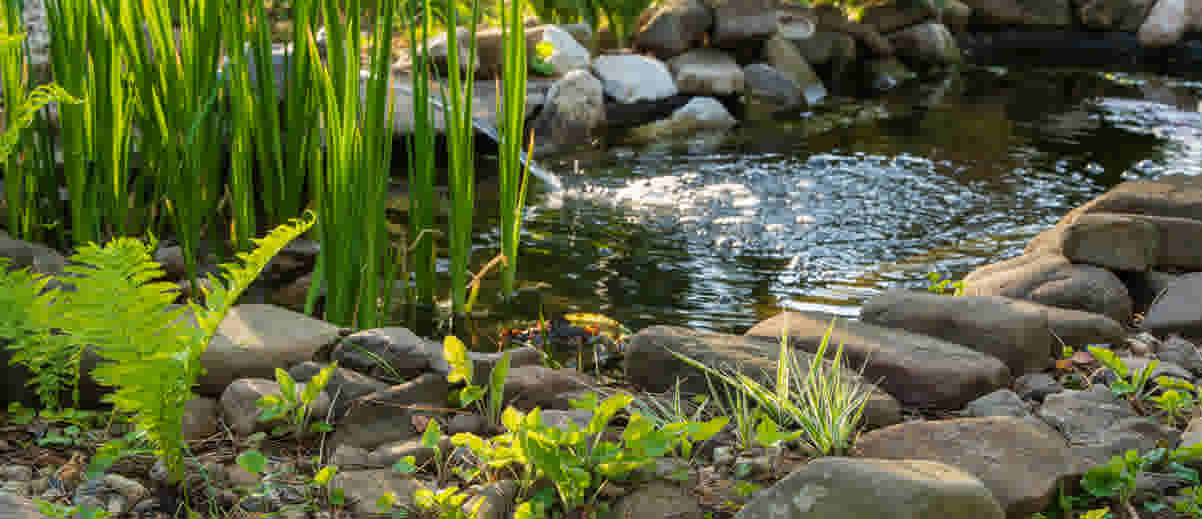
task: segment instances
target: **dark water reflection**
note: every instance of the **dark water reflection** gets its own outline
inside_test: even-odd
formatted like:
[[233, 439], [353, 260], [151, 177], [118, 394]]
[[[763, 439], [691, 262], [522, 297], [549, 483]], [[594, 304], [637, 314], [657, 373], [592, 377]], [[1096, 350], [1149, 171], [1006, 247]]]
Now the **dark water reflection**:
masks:
[[[979, 69], [876, 100], [836, 101], [792, 120], [746, 123], [730, 135], [651, 144], [611, 143], [602, 150], [543, 161], [563, 178], [566, 193], [535, 196], [523, 238], [522, 277], [531, 289], [495, 317], [537, 318], [540, 308], [548, 315], [569, 311], [601, 312], [637, 329], [652, 324], [675, 324], [736, 333], [783, 308], [816, 308], [853, 315], [865, 299], [890, 286], [925, 286], [924, 273], [934, 270], [958, 278], [979, 265], [1017, 254], [1029, 238], [1076, 206], [1125, 179], [1202, 170], [1202, 119], [1197, 112], [1202, 84], [1156, 78], [1067, 71], [1007, 71]], [[481, 261], [497, 250], [497, 235], [485, 231], [478, 240]], [[480, 229], [494, 228], [495, 217], [484, 217]]]

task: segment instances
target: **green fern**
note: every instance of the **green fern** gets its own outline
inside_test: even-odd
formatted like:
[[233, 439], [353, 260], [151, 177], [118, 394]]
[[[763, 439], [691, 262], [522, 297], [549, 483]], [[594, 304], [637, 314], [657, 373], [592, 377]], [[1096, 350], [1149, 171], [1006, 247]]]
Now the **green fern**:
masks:
[[134, 421], [156, 448], [156, 453], [166, 465], [171, 482], [181, 481], [186, 446], [182, 434], [181, 425], [186, 403], [194, 397], [192, 389], [203, 370], [199, 360], [223, 319], [239, 296], [288, 242], [307, 231], [315, 223], [311, 212], [275, 229], [265, 238], [255, 240], [256, 250], [239, 255], [240, 264], [224, 264], [222, 277], [208, 275], [212, 289], [205, 289], [205, 305], [188, 304], [198, 326], [192, 326], [186, 318], [184, 307], [171, 307], [176, 295], [173, 284], [153, 281], [162, 277], [162, 269], [151, 258], [156, 243], [120, 237], [103, 247], [92, 244], [80, 248], [67, 271], [76, 276], [77, 291], [68, 295], [62, 318], [64, 329], [74, 341], [94, 345], [105, 361], [92, 373], [99, 382], [115, 389], [107, 398], [117, 409], [134, 414]]
[[7, 347], [12, 351], [11, 364], [25, 365], [33, 376], [26, 384], [34, 387], [43, 407], [53, 410], [61, 409], [63, 393], [70, 388], [74, 389], [74, 401], [78, 401], [79, 360], [82, 352], [71, 348], [63, 336], [51, 334], [52, 306], [58, 289], [46, 290], [50, 277], [35, 274], [28, 269], [10, 270], [8, 258], [0, 258], [0, 338], [8, 343]]

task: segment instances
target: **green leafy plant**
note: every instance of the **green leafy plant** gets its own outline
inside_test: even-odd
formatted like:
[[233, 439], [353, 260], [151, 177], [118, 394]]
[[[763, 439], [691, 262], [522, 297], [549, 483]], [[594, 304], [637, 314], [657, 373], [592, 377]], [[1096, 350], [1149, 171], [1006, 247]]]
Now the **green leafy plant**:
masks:
[[28, 269], [9, 270], [9, 258], [0, 258], [0, 336], [12, 352], [10, 363], [26, 366], [31, 376], [27, 384], [33, 387], [43, 407], [52, 410], [62, 408], [64, 394], [73, 395], [72, 401], [78, 401], [78, 385], [83, 347], [52, 331], [57, 313], [53, 308], [58, 294], [58, 289], [48, 289], [49, 277], [35, 274]]
[[825, 357], [835, 323], [832, 321], [807, 368], [789, 348], [786, 334], [782, 332], [774, 389], [770, 390], [758, 381], [740, 372], [724, 372], [673, 351], [676, 357], [744, 393], [780, 425], [800, 428], [803, 432], [800, 438], [811, 451], [818, 455], [839, 455], [848, 451], [871, 393], [866, 385], [853, 378], [842, 366], [843, 344], [839, 345], [828, 366]]
[[1202, 519], [1202, 487], [1197, 486], [1193, 486], [1181, 490], [1179, 494], [1181, 498], [1174, 503], [1174, 510], [1180, 514], [1184, 515], [1192, 519]]
[[1159, 364], [1159, 360], [1153, 360], [1147, 363], [1143, 369], [1138, 372], [1132, 372], [1120, 358], [1109, 349], [1093, 346], [1089, 346], [1087, 350], [1117, 377], [1110, 385], [1111, 393], [1118, 397], [1127, 398], [1137, 410], [1144, 412], [1143, 401], [1149, 394], [1150, 389], [1149, 382], [1155, 369]]
[[258, 400], [257, 404], [261, 410], [259, 420], [265, 422], [282, 419], [287, 423], [280, 428], [291, 428], [294, 436], [298, 438], [304, 437], [313, 409], [314, 403], [328, 384], [333, 373], [337, 368], [336, 360], [321, 370], [307, 382], [303, 390], [298, 388], [297, 384], [287, 372], [279, 368], [275, 370], [276, 381], [282, 391], [279, 395], [271, 394], [265, 395]]
[[164, 275], [158, 264], [150, 259], [156, 244], [129, 238], [119, 238], [102, 247], [90, 244], [81, 248], [67, 268], [78, 290], [61, 295], [59, 322], [66, 334], [76, 343], [95, 345], [103, 361], [92, 373], [99, 382], [115, 390], [105, 398], [120, 411], [133, 414], [135, 424], [155, 447], [155, 452], [165, 464], [172, 484], [182, 480], [184, 453], [187, 447], [181, 429], [186, 402], [196, 397], [192, 390], [203, 369], [199, 359], [236, 300], [281, 248], [314, 225], [310, 213], [306, 217], [278, 227], [262, 239], [255, 240], [256, 250], [239, 255], [239, 264], [223, 264], [224, 276], [209, 275], [204, 307], [194, 302], [188, 305], [197, 325], [190, 325], [182, 310], [169, 308], [176, 296], [174, 284], [154, 281]]
[[949, 294], [955, 296], [959, 296], [963, 295], [965, 286], [963, 280], [953, 282], [950, 278], [944, 280], [938, 272], [931, 272], [925, 275], [929, 282], [927, 286], [927, 291], [938, 294]]
[[415, 503], [421, 509], [434, 514], [438, 519], [475, 519], [484, 500], [477, 500], [470, 510], [464, 511], [463, 506], [470, 496], [462, 491], [458, 487], [452, 486], [436, 491], [422, 488], [415, 493]]
[[460, 407], [475, 404], [488, 423], [493, 426], [500, 425], [502, 411], [504, 404], [504, 389], [510, 366], [510, 353], [505, 351], [490, 373], [488, 389], [473, 384], [474, 366], [465, 346], [457, 337], [447, 336], [444, 340], [444, 356], [451, 367], [446, 379], [451, 383], [464, 383], [465, 385], [456, 395]]
[[1163, 415], [1163, 419], [1171, 425], [1178, 426], [1187, 424], [1197, 411], [1199, 404], [1199, 390], [1194, 384], [1177, 378], [1161, 376], [1155, 379], [1156, 385], [1162, 389], [1161, 393], [1151, 398], [1152, 402]]
[[[1092, 497], [1111, 499], [1124, 508], [1130, 517], [1136, 517], [1132, 503], [1140, 475], [1146, 472], [1169, 472], [1179, 479], [1196, 485], [1199, 480], [1198, 472], [1185, 464], [1202, 456], [1202, 445], [1194, 445], [1171, 450], [1159, 448], [1140, 454], [1137, 450], [1129, 450], [1113, 457], [1107, 463], [1090, 468], [1081, 479], [1081, 485]], [[1159, 503], [1145, 503], [1145, 508], [1158, 508], [1163, 506]]]
[[[270, 493], [277, 484], [276, 480], [286, 480], [289, 474], [282, 472], [272, 473], [268, 471], [269, 459], [257, 449], [251, 449], [241, 453], [234, 459], [239, 467], [249, 473], [260, 477], [259, 482], [252, 489], [241, 489], [250, 494], [263, 494]], [[304, 483], [304, 489], [306, 493], [306, 501], [311, 501], [320, 497], [325, 497], [330, 504], [337, 506], [345, 504], [344, 490], [332, 486], [332, 480], [339, 470], [337, 466], [331, 465], [322, 465]]]

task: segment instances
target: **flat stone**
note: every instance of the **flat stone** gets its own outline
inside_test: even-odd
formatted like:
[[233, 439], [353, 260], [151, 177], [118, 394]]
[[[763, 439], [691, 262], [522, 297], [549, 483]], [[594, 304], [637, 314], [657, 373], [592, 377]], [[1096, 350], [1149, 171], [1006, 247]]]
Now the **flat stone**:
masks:
[[1139, 417], [1128, 403], [1112, 396], [1104, 386], [1096, 386], [1094, 391], [1067, 390], [1047, 396], [1044, 403], [1037, 411], [1038, 416], [1061, 432], [1070, 444], [1083, 444], [1096, 442], [1104, 429], [1124, 419]]
[[[740, 365], [744, 374], [775, 388], [774, 375], [779, 357], [779, 339], [771, 341], [760, 338], [689, 330], [684, 328], [665, 326], [654, 326], [642, 330], [630, 339], [625, 360], [626, 376], [631, 383], [648, 391], [657, 393], [671, 390], [679, 377], [682, 391], [697, 394], [709, 394], [709, 387], [702, 372], [675, 357], [671, 352], [676, 352], [698, 361], [705, 365], [720, 369], [737, 369]], [[845, 370], [843, 374], [863, 385], [872, 392], [864, 411], [865, 424], [878, 427], [901, 421], [900, 405], [896, 400], [851, 370]], [[804, 346], [790, 341], [799, 363], [809, 367], [814, 357]]]
[[910, 422], [872, 431], [858, 439], [855, 450], [859, 456], [893, 459], [915, 458], [945, 463], [980, 478], [1005, 510], [1008, 518], [1025, 517], [1043, 510], [1051, 501], [1069, 474], [1066, 469], [1072, 462], [1067, 444], [1051, 430], [1037, 426], [1026, 420], [1012, 417], [988, 417], [949, 420]]
[[[1004, 363], [996, 358], [947, 341], [902, 330], [882, 327], [862, 322], [840, 319], [830, 338], [832, 347], [842, 344], [850, 368], [862, 371], [863, 376], [908, 406], [948, 409], [958, 409], [971, 400], [1007, 385], [1011, 374]], [[836, 316], [817, 312], [786, 312], [758, 324], [748, 331], [747, 335], [778, 341], [783, 329], [787, 334], [791, 346], [814, 353]]]
[[1045, 373], [1034, 373], [1018, 377], [1014, 382], [1014, 391], [1022, 398], [1026, 400], [1033, 400], [1039, 402], [1043, 402], [1047, 396], [1053, 394], [1063, 391], [1065, 388], [1057, 381], [1052, 376]]
[[1009, 416], [1019, 418], [1033, 417], [1031, 409], [1025, 401], [1016, 393], [1008, 389], [1002, 389], [981, 397], [968, 403], [965, 407], [965, 413], [968, 417], [979, 418], [997, 416]]
[[1170, 335], [1167, 339], [1159, 344], [1156, 354], [1161, 361], [1174, 364], [1183, 368], [1195, 376], [1202, 376], [1202, 355], [1195, 344], [1177, 335]]
[[641, 486], [619, 500], [615, 506], [615, 517], [638, 517], [642, 519], [702, 519], [704, 516], [696, 498], [679, 486], [663, 481], [656, 480]]
[[1144, 317], [1142, 324], [1143, 328], [1157, 335], [1179, 334], [1188, 338], [1202, 338], [1202, 273], [1193, 273], [1181, 277], [1172, 283], [1151, 306]]
[[623, 103], [659, 100], [677, 95], [678, 90], [670, 72], [665, 64], [652, 58], [636, 55], [605, 55], [594, 58], [591, 71], [601, 80], [605, 94]]
[[971, 296], [949, 297], [925, 291], [905, 290], [888, 290], [872, 298], [861, 308], [860, 317], [863, 322], [886, 327], [902, 329], [939, 338], [1000, 359], [1007, 364], [1012, 374], [1016, 376], [1033, 372], [1039, 372], [1049, 367], [1054, 350], [1045, 307], [1027, 301], [997, 296]]
[[1142, 219], [1109, 213], [1089, 213], [1081, 216], [1064, 230], [1061, 247], [1065, 256], [1075, 263], [1086, 263], [1109, 269], [1127, 271], [1145, 271], [1157, 263], [1160, 252], [1160, 232], [1156, 226]]
[[204, 396], [219, 396], [230, 383], [240, 378], [274, 378], [274, 369], [284, 368], [312, 359], [317, 352], [338, 340], [340, 336], [337, 326], [277, 306], [260, 304], [244, 304], [233, 307], [219, 327], [217, 333], [199, 360], [207, 371], [198, 380], [197, 393]]
[[427, 486], [415, 479], [404, 478], [391, 469], [365, 470], [339, 472], [331, 481], [332, 488], [343, 488], [352, 510], [361, 517], [374, 517], [381, 512], [377, 507], [378, 500], [386, 493], [392, 493], [396, 498], [395, 509], [412, 509], [415, 505], [415, 493]]
[[331, 355], [332, 360], [338, 361], [341, 368], [352, 370], [379, 379], [387, 379], [395, 384], [415, 377], [427, 371], [449, 372], [449, 368], [442, 358], [442, 344], [421, 338], [408, 329], [401, 327], [364, 330], [348, 336], [337, 345]]
[[897, 519], [970, 518], [985, 519], [1001, 519], [1007, 516], [984, 482], [968, 472], [944, 463], [921, 460], [897, 460], [833, 457], [821, 457], [811, 461], [767, 489], [760, 491], [735, 515], [735, 519], [874, 519], [886, 517]]
[[978, 268], [964, 277], [964, 295], [975, 296], [995, 295], [1030, 300], [1044, 305], [1105, 315], [1119, 323], [1126, 323], [1130, 321], [1133, 303], [1126, 287], [1116, 275], [1107, 270], [1095, 266], [1072, 263], [1062, 255], [1045, 252], [1033, 252]]

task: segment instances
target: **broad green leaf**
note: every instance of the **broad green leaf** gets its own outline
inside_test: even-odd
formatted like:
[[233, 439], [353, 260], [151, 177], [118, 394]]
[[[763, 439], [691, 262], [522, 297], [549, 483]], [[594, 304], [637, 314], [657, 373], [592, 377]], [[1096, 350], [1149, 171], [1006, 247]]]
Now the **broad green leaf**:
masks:
[[456, 336], [448, 335], [444, 340], [444, 356], [450, 366], [451, 369], [447, 376], [448, 382], [453, 383], [463, 382], [467, 384], [472, 384], [472, 362], [467, 352], [465, 345]]
[[391, 510], [393, 506], [395, 506], [398, 500], [396, 495], [391, 492], [386, 492], [377, 499], [376, 506], [377, 509], [383, 512], [387, 512]]
[[289, 402], [296, 402], [298, 396], [296, 389], [296, 383], [287, 372], [280, 368], [276, 368], [275, 373], [276, 379], [284, 399]]
[[313, 478], [314, 482], [319, 485], [326, 485], [337, 472], [337, 467], [331, 466], [326, 466], [319, 471]]
[[236, 461], [239, 466], [248, 472], [256, 475], [264, 473], [265, 468], [268, 460], [262, 453], [256, 450], [250, 450], [242, 453], [237, 456]]
[[458, 395], [460, 405], [465, 406], [469, 405], [481, 399], [484, 395], [484, 389], [478, 386], [470, 385], [461, 389]]
[[405, 456], [399, 460], [393, 465], [393, 469], [397, 472], [403, 474], [410, 474], [416, 472], [418, 468], [415, 464], [416, 458], [413, 456]]
[[[544, 41], [535, 45], [535, 52], [536, 56], [544, 60], [548, 59], [554, 51], [553, 45], [550, 42]], [[570, 314], [564, 317], [570, 321], [573, 321], [572, 317], [582, 315], [600, 317], [612, 322], [616, 325], [617, 322], [596, 314]]]
[[591, 435], [601, 434], [612, 419], [615, 414], [629, 405], [633, 400], [633, 396], [626, 394], [615, 394], [601, 403], [594, 411], [586, 432]]
[[1105, 366], [1120, 377], [1125, 378], [1129, 377], [1129, 370], [1125, 364], [1115, 353], [1108, 349], [1094, 346], [1089, 346], [1088, 351]]
[[421, 445], [427, 448], [438, 449], [439, 440], [441, 439], [441, 430], [437, 420], [431, 419], [428, 423], [421, 440]]
[[327, 387], [334, 371], [337, 367], [337, 360], [326, 367], [319, 371], [319, 373], [309, 380], [301, 396], [303, 405], [308, 406], [312, 404], [323, 390]]
[[[491, 409], [499, 411], [504, 397], [504, 388], [510, 369], [510, 352], [506, 351], [502, 355], [500, 359], [490, 373], [489, 396], [489, 405]], [[498, 416], [494, 414], [488, 418], [494, 421]]]
[[1158, 376], [1155, 381], [1158, 386], [1165, 389], [1170, 389], [1188, 392], [1194, 392], [1197, 388], [1191, 383], [1175, 377]]

